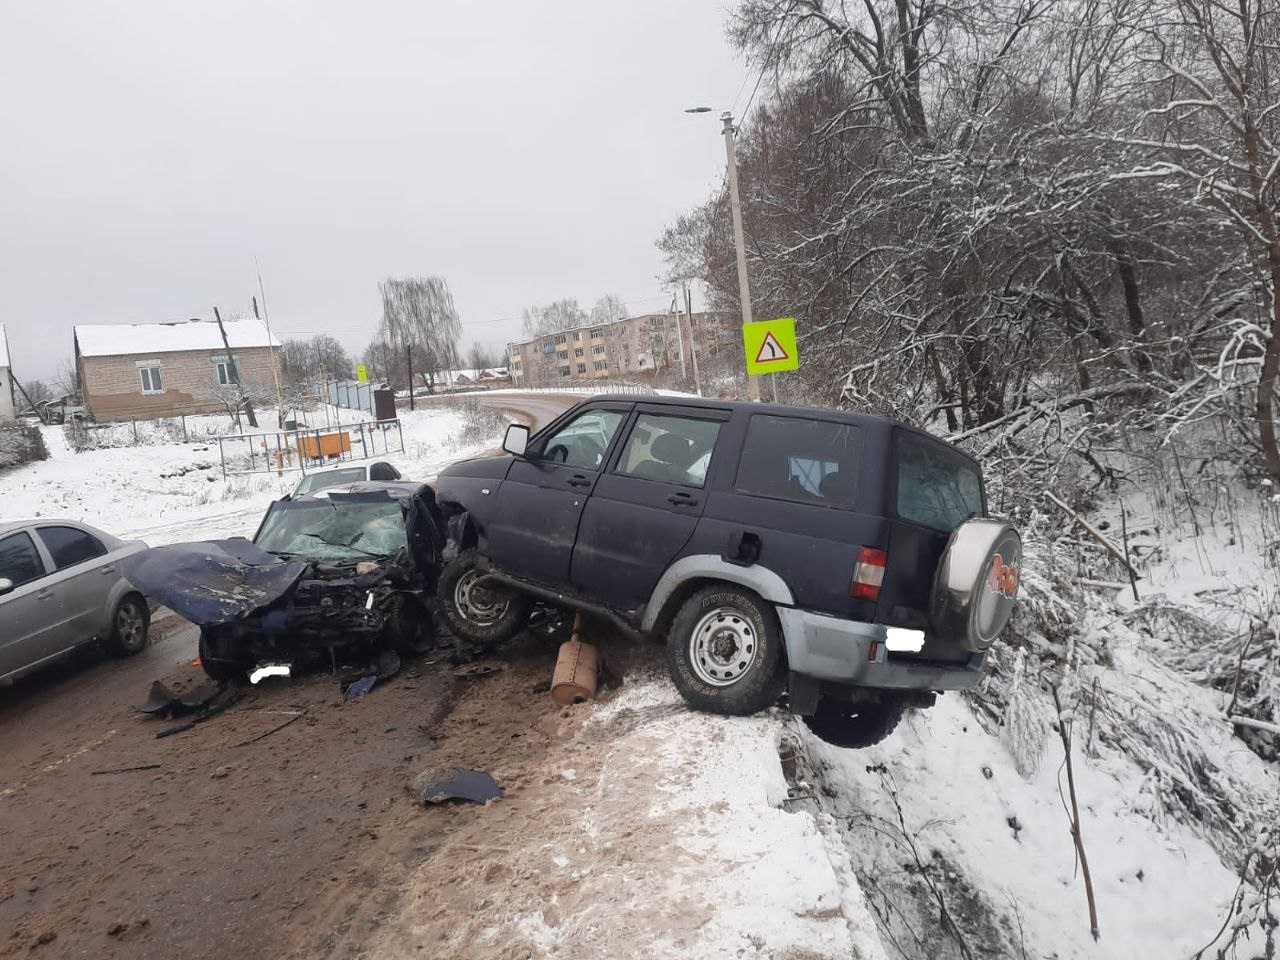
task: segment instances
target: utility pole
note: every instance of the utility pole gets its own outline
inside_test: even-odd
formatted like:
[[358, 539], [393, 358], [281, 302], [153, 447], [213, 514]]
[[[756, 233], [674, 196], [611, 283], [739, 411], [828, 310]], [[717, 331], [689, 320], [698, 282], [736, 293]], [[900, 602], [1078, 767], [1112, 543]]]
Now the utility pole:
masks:
[[[273, 342], [260, 266], [255, 255], [255, 264], [262, 302], [263, 319], [268, 336], [268, 342], [269, 356], [271, 357], [273, 377], [277, 395], [278, 425], [279, 430], [283, 428], [285, 413], [283, 406], [283, 396], [280, 383], [278, 368], [278, 354]], [[254, 318], [258, 318], [257, 298], [253, 298]]]
[[406, 349], [408, 374], [410, 409], [412, 412], [415, 408], [412, 358], [412, 347], [411, 340], [406, 340]]
[[[241, 382], [238, 367], [232, 352], [224, 325], [218, 309], [215, 305], [213, 309], [223, 343], [227, 353], [227, 367], [231, 383], [237, 387], [241, 387]], [[244, 396], [243, 390], [238, 390], [239, 398], [245, 409], [250, 426], [256, 429], [258, 425], [252, 402]], [[237, 425], [239, 425], [238, 410], [236, 416]]]
[[690, 347], [695, 387], [695, 391], [698, 396], [702, 396], [697, 350], [697, 338], [694, 326], [693, 315], [691, 307], [691, 297], [688, 283], [684, 282], [684, 290], [685, 312], [688, 319]]
[[679, 303], [680, 298], [678, 292], [673, 295], [670, 313], [674, 314], [677, 334], [677, 344], [681, 368], [681, 376], [682, 382], [687, 379], [687, 370], [680, 308]]
[[[727, 110], [721, 114], [727, 154], [727, 173], [729, 182], [732, 218], [735, 239], [742, 319], [744, 325], [752, 323], [752, 313], [738, 180], [735, 147], [735, 131], [732, 114]], [[747, 374], [749, 400], [757, 402], [761, 399], [757, 377]]]

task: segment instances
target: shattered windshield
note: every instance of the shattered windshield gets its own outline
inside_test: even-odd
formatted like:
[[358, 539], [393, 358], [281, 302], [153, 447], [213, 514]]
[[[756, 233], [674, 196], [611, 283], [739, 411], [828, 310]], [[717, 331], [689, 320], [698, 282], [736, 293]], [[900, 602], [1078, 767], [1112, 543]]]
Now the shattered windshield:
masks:
[[281, 501], [272, 505], [254, 542], [261, 549], [277, 555], [329, 561], [340, 561], [392, 555], [407, 545], [403, 512], [398, 500], [381, 495], [334, 495], [319, 501]]

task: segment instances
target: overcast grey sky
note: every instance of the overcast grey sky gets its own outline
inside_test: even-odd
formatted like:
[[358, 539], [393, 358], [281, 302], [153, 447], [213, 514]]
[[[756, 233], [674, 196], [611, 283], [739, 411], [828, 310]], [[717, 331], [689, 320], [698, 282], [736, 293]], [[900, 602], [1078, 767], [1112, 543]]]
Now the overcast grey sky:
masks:
[[502, 342], [517, 334], [518, 323], [475, 323], [517, 315], [524, 306], [572, 295], [588, 307], [599, 294], [617, 293], [636, 311], [665, 307], [655, 241], [664, 224], [705, 196], [724, 174], [717, 115], [685, 115], [686, 105], [730, 106], [749, 72], [724, 39], [725, 5], [715, 0], [504, 0], [500, 2], [229, 0], [202, 3], [3, 0], [0, 7], [0, 316], [8, 331], [15, 372], [22, 380], [46, 377], [71, 353], [74, 323], [138, 322], [248, 311], [260, 258], [273, 328], [284, 333], [331, 332], [355, 353], [369, 340], [379, 312], [376, 284], [385, 275], [441, 273], [451, 285], [469, 339]]

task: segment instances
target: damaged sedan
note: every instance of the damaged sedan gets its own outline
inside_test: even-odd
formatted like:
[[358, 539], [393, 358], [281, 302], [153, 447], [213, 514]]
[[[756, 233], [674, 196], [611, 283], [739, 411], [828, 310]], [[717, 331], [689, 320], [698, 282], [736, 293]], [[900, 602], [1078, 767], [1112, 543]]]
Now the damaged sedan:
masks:
[[339, 657], [373, 659], [386, 648], [411, 657], [432, 648], [435, 638], [427, 600], [434, 588], [444, 536], [432, 489], [426, 485], [404, 482], [362, 482], [312, 495], [281, 499], [271, 505], [252, 541], [241, 538], [156, 547], [131, 559], [128, 575], [147, 594], [200, 627], [200, 658], [204, 671], [217, 682], [241, 681], [258, 665], [286, 665], [295, 670], [337, 665]]

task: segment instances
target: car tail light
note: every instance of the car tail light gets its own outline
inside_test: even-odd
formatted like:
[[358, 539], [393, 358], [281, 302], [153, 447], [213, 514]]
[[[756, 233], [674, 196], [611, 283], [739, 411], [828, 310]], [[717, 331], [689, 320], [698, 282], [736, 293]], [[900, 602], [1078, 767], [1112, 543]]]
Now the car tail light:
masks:
[[849, 595], [854, 598], [874, 601], [878, 599], [887, 563], [887, 555], [885, 551], [866, 547], [862, 547], [859, 551], [857, 564], [849, 588]]

